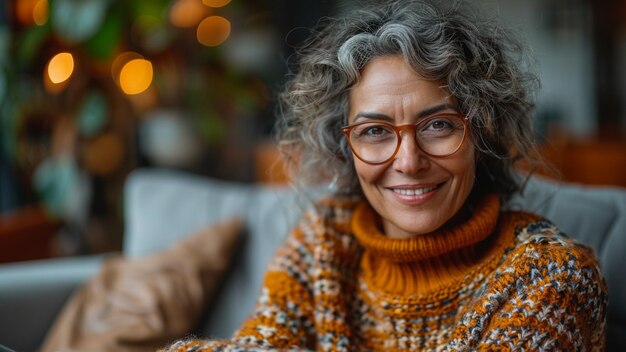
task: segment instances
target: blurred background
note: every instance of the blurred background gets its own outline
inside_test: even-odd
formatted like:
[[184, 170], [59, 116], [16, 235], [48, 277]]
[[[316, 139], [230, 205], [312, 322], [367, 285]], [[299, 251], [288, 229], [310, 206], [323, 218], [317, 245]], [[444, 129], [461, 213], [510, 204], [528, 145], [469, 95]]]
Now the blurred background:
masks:
[[[281, 183], [281, 173], [269, 172], [277, 156], [270, 140], [277, 94], [289, 71], [289, 58], [320, 17], [340, 15], [359, 6], [359, 0], [22, 0], [0, 1], [0, 220], [0, 262], [119, 251], [123, 236], [123, 183], [130, 171], [139, 167], [171, 168], [238, 182]], [[626, 186], [626, 1], [600, 0], [475, 0], [471, 1], [525, 36], [535, 60], [531, 65], [542, 81], [534, 117], [542, 153], [560, 170], [562, 180], [587, 184]]]

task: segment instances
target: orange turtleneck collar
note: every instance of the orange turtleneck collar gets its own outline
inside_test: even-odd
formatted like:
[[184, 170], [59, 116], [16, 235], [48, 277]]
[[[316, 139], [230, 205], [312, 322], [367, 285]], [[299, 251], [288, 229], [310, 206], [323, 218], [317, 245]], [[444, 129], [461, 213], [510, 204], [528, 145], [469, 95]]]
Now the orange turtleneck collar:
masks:
[[394, 239], [386, 237], [377, 226], [378, 216], [367, 202], [360, 203], [355, 210], [351, 222], [352, 231], [365, 250], [362, 262], [363, 273], [368, 285], [389, 293], [400, 294], [424, 294], [462, 283], [467, 278], [476, 274], [486, 265], [501, 254], [506, 246], [503, 236], [491, 236], [496, 228], [500, 207], [499, 197], [494, 194], [482, 198], [469, 220], [452, 228], [404, 239]]

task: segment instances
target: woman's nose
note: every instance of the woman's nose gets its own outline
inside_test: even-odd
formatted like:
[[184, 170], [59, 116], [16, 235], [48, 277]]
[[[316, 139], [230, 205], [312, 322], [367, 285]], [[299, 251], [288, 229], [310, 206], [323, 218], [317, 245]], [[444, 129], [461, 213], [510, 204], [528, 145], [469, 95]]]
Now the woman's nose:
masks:
[[415, 135], [412, 131], [403, 131], [399, 149], [394, 158], [392, 166], [396, 171], [407, 174], [415, 174], [428, 168], [430, 166], [427, 155], [422, 152], [417, 143]]

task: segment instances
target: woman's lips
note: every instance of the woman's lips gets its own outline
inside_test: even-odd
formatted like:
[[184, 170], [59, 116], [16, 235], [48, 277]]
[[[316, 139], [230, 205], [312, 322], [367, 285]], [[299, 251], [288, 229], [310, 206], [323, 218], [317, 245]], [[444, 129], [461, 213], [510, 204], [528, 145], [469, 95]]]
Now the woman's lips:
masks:
[[406, 195], [421, 195], [432, 191], [438, 187], [438, 184], [433, 186], [421, 188], [392, 188], [392, 191], [399, 194]]
[[411, 205], [416, 205], [421, 204], [427, 201], [433, 197], [438, 189], [444, 184], [440, 183], [438, 184], [425, 186], [421, 185], [405, 185], [394, 187], [390, 187], [389, 190], [391, 190], [396, 199], [403, 203]]

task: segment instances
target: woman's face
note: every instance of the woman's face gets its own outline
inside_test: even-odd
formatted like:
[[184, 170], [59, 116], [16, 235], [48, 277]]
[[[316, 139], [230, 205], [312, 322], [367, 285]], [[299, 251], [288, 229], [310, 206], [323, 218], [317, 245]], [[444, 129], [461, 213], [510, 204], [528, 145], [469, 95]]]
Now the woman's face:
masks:
[[[363, 191], [369, 202], [382, 219], [383, 229], [386, 235], [393, 238], [405, 238], [432, 232], [448, 222], [459, 212], [472, 189], [475, 173], [474, 147], [469, 132], [458, 152], [446, 157], [432, 157], [424, 154], [418, 147], [413, 133], [403, 132], [400, 149], [393, 159], [381, 165], [370, 165], [354, 157], [354, 165]], [[393, 125], [415, 124], [421, 119], [439, 113], [453, 113], [456, 102], [439, 82], [430, 81], [421, 77], [399, 56], [385, 56], [370, 61], [363, 70], [359, 83], [352, 88], [350, 96], [349, 124], [381, 118], [388, 119]]]

